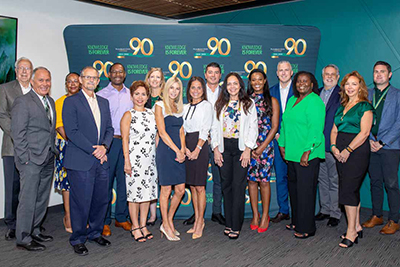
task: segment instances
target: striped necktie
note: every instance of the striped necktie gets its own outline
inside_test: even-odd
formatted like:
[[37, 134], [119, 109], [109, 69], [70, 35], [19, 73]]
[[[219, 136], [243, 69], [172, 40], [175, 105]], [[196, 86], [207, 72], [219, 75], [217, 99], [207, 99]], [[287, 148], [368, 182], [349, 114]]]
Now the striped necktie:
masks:
[[44, 97], [43, 95], [43, 101], [45, 106], [45, 110], [48, 118], [49, 120], [50, 125], [52, 125], [52, 121], [51, 117], [50, 108], [48, 102], [45, 95]]

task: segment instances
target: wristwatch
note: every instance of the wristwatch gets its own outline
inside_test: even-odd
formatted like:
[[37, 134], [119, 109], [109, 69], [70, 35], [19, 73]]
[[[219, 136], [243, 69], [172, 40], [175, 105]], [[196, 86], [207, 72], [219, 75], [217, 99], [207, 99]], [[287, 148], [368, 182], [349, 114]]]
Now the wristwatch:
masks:
[[107, 152], [109, 150], [108, 146], [106, 144], [102, 144], [102, 146], [104, 146]]
[[382, 140], [377, 141], [379, 142], [379, 143], [382, 147], [386, 145], [383, 141], [382, 143]]

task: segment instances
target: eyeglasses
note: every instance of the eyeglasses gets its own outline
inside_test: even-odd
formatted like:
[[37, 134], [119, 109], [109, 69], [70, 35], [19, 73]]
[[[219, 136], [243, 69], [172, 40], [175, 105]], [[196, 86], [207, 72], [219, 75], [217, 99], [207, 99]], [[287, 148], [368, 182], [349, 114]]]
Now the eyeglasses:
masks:
[[85, 80], [95, 80], [95, 81], [99, 79], [99, 77], [95, 76], [83, 76], [81, 77]]
[[16, 69], [22, 72], [25, 70], [25, 71], [29, 72], [33, 69], [29, 67], [25, 67], [19, 66], [21, 67], [17, 67]]
[[112, 71], [109, 73], [116, 74], [124, 74], [124, 71], [122, 70], [118, 70], [120, 71]]
[[66, 83], [68, 84], [77, 83], [80, 81], [76, 80], [68, 80]]

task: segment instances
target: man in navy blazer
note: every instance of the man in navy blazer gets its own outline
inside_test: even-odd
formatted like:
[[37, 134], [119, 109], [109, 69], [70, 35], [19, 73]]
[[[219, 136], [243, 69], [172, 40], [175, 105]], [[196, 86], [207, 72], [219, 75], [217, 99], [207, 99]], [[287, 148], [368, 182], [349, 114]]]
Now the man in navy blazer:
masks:
[[376, 124], [371, 128], [370, 141], [371, 151], [369, 171], [371, 185], [372, 205], [372, 217], [364, 223], [362, 227], [371, 228], [377, 225], [383, 225], [383, 219], [382, 214], [384, 192], [383, 191], [383, 184], [387, 192], [389, 207], [389, 215], [387, 224], [380, 230], [380, 234], [393, 234], [400, 229], [399, 223], [400, 195], [398, 179], [398, 174], [400, 158], [400, 90], [392, 86], [389, 81], [392, 75], [390, 63], [382, 61], [375, 62], [373, 73], [375, 88], [369, 90], [369, 98], [375, 108], [376, 116]]
[[320, 212], [314, 218], [319, 221], [329, 218], [327, 225], [331, 227], [335, 227], [340, 223], [341, 212], [338, 201], [338, 175], [336, 167], [336, 161], [333, 155], [330, 151], [330, 136], [334, 121], [334, 117], [341, 102], [340, 93], [340, 87], [337, 85], [340, 77], [339, 69], [335, 64], [330, 64], [322, 69], [322, 74], [324, 86], [319, 89], [321, 98], [326, 106], [326, 111], [324, 131], [325, 141], [325, 161], [321, 161], [320, 166], [318, 179], [319, 187]]
[[104, 239], [101, 235], [103, 228], [103, 224], [106, 213], [108, 200], [108, 172], [107, 151], [111, 144], [113, 137], [114, 130], [112, 126], [108, 100], [96, 95], [94, 92], [99, 82], [99, 75], [97, 70], [92, 67], [85, 67], [82, 71], [79, 79], [82, 85], [82, 90], [78, 93], [67, 98], [64, 103], [62, 115], [66, 134], [68, 138], [64, 161], [64, 166], [69, 173], [71, 221], [73, 233], [70, 238], [70, 243], [73, 247], [75, 252], [80, 255], [87, 255], [88, 251], [85, 245], [87, 238], [90, 242], [94, 242], [101, 246], [107, 246], [111, 244], [108, 240]]
[[276, 85], [272, 86], [270, 89], [271, 96], [276, 98], [280, 105], [279, 127], [275, 139], [273, 140], [275, 157], [274, 158], [274, 165], [276, 176], [276, 184], [277, 198], [279, 207], [279, 211], [275, 217], [271, 219], [271, 221], [277, 223], [283, 220], [290, 220], [289, 212], [288, 189], [287, 165], [280, 153], [279, 148], [277, 141], [279, 138], [280, 127], [282, 118], [282, 115], [286, 108], [287, 103], [289, 98], [293, 96], [292, 86], [292, 82], [291, 78], [293, 74], [292, 68], [290, 62], [286, 61], [280, 61], [277, 66], [277, 74], [279, 81]]

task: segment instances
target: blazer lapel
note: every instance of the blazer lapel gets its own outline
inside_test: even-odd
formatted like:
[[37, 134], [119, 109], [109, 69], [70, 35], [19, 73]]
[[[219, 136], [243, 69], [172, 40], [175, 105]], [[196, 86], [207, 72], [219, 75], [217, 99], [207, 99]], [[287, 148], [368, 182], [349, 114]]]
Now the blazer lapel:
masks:
[[47, 119], [47, 115], [42, 101], [40, 100], [38, 95], [36, 95], [36, 94], [33, 90], [33, 88], [29, 93], [33, 100], [38, 106], [41, 111], [46, 117]]
[[15, 80], [14, 87], [13, 85], [13, 89], [12, 91], [15, 96], [15, 98], [14, 99], [19, 96], [23, 95], [22, 89], [18, 81], [19, 80]]
[[96, 125], [94, 116], [90, 107], [88, 101], [84, 95], [82, 91], [81, 91], [77, 93], [79, 94], [79, 96], [83, 106], [84, 106], [88, 113], [91, 118], [91, 120], [96, 130], [97, 133], [97, 127]]
[[382, 115], [379, 126], [378, 133], [379, 135], [379, 129], [380, 129], [386, 126], [384, 122], [391, 121], [390, 119], [387, 119], [387, 116], [393, 116], [393, 112], [391, 112], [395, 109], [391, 106], [393, 105], [393, 101], [392, 100], [396, 98], [392, 96], [392, 95], [395, 89], [392, 88], [392, 86], [390, 86], [387, 94], [385, 97], [384, 106], [383, 105]]
[[105, 116], [102, 116], [103, 113], [104, 115], [107, 111], [107, 108], [104, 104], [103, 106], [103, 101], [102, 101], [98, 98], [97, 97], [100, 113], [101, 122], [100, 129], [100, 136], [99, 141], [102, 140], [103, 140], [105, 131], [105, 128], [104, 128], [106, 124], [105, 120]]
[[[329, 98], [328, 102], [326, 106], [326, 111], [328, 111], [330, 107], [331, 107], [333, 102], [336, 101], [336, 100], [338, 96], [338, 92], [340, 88], [336, 85], [330, 97]], [[322, 91], [323, 90], [324, 90], [322, 87], [321, 93]]]

